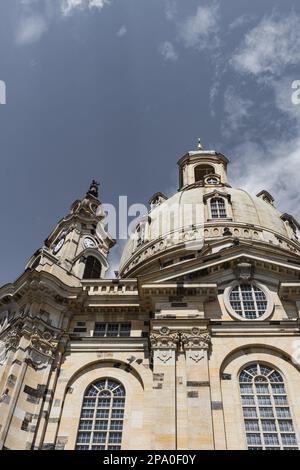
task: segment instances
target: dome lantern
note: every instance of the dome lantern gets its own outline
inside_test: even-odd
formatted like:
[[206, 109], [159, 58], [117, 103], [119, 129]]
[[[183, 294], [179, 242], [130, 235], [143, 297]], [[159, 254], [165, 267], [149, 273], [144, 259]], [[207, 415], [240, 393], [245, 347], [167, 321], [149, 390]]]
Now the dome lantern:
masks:
[[229, 160], [222, 154], [212, 150], [204, 150], [199, 138], [198, 140], [197, 150], [188, 152], [178, 161], [179, 171], [179, 190], [185, 189], [190, 186], [199, 185], [204, 185], [204, 178], [207, 176], [212, 176], [214, 175], [219, 176], [221, 184], [228, 186], [227, 173], [227, 165]]

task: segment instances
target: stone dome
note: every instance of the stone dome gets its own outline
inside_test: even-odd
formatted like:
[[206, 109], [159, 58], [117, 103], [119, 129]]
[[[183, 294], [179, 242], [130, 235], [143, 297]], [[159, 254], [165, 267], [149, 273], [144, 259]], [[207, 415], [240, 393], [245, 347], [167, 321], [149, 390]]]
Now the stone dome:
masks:
[[[256, 196], [251, 195], [243, 189], [235, 189], [228, 184], [226, 169], [228, 161], [223, 155], [211, 151], [206, 151], [189, 152], [178, 162], [180, 170], [180, 188], [178, 192], [168, 199], [159, 192], [150, 200], [151, 209], [147, 217], [143, 218], [137, 226], [133, 237], [127, 241], [122, 256], [120, 264], [120, 276], [128, 277], [145, 272], [151, 269], [167, 266], [173, 259], [177, 261], [190, 259], [210, 246], [227, 243], [238, 240], [246, 240], [259, 244], [271, 244], [285, 250], [300, 254], [300, 245], [298, 241], [299, 227], [295, 219], [290, 215], [281, 213], [274, 207], [272, 196], [266, 191], [262, 191]], [[197, 174], [201, 175], [197, 181]]]

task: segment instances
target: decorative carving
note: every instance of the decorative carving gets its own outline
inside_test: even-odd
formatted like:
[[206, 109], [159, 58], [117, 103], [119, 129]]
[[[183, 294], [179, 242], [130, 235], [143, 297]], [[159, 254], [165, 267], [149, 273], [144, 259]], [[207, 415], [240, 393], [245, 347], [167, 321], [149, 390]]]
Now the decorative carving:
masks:
[[54, 354], [57, 348], [58, 340], [53, 338], [52, 334], [48, 330], [42, 333], [35, 327], [30, 337], [30, 341], [29, 350], [30, 348], [29, 356], [29, 360], [34, 367], [44, 367], [54, 358]]
[[248, 281], [252, 279], [254, 272], [254, 268], [253, 264], [246, 262], [241, 262], [237, 264], [235, 268], [235, 273], [237, 280], [242, 281]]
[[181, 351], [185, 352], [187, 359], [191, 359], [195, 362], [199, 362], [205, 355], [204, 351], [209, 349], [211, 338], [207, 330], [204, 331], [197, 327], [194, 327], [188, 330], [172, 330], [167, 327], [163, 327], [158, 331], [152, 331], [150, 334], [150, 342], [154, 358], [166, 364], [171, 358], [175, 358], [175, 351]]
[[205, 355], [204, 354], [204, 350], [191, 350], [187, 351], [187, 359], [189, 359], [197, 363], [202, 359], [203, 359]]
[[21, 325], [17, 325], [17, 326], [11, 329], [5, 337], [4, 340], [6, 348], [6, 351], [10, 349], [17, 349], [18, 346], [20, 341], [21, 335]]
[[7, 311], [3, 311], [5, 312], [1, 312], [0, 317], [0, 333], [6, 329], [9, 323], [9, 312]]

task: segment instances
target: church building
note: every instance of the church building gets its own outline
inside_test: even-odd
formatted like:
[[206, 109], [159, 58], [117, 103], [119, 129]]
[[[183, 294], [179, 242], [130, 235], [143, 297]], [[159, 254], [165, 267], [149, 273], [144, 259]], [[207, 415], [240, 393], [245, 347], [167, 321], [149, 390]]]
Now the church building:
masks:
[[264, 189], [254, 197], [242, 189], [233, 188], [227, 178], [228, 159], [221, 153], [205, 149], [199, 144], [197, 150], [188, 152], [179, 161], [179, 190], [170, 198], [158, 192], [149, 200], [149, 213], [139, 221], [132, 236], [126, 243], [115, 278], [107, 278], [108, 254], [116, 242], [107, 231], [104, 210], [98, 196], [98, 186], [94, 180], [84, 198], [73, 203], [68, 214], [58, 222], [40, 250], [36, 251], [17, 280], [0, 288], [0, 450], [134, 450], [139, 449], [164, 450], [300, 449], [300, 226], [292, 215], [277, 210], [273, 197]]

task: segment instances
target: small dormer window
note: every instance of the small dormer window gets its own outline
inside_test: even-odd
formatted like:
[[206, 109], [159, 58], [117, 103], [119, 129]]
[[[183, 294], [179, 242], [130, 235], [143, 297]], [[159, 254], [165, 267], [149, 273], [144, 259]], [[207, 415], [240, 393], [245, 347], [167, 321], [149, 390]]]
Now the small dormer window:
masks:
[[203, 181], [206, 175], [215, 174], [215, 171], [213, 166], [209, 165], [198, 165], [194, 168], [195, 182]]
[[227, 217], [226, 211], [226, 207], [224, 199], [219, 197], [214, 197], [216, 198], [212, 198], [210, 202], [211, 213], [211, 217], [214, 219], [225, 218]]
[[98, 259], [93, 256], [88, 256], [86, 260], [84, 272], [83, 277], [83, 279], [100, 279], [101, 277], [101, 263]]

